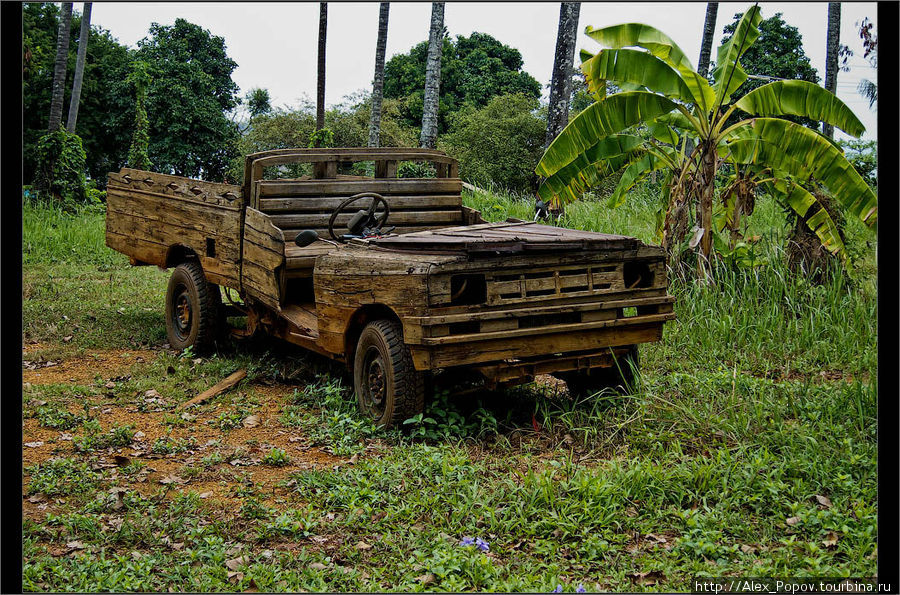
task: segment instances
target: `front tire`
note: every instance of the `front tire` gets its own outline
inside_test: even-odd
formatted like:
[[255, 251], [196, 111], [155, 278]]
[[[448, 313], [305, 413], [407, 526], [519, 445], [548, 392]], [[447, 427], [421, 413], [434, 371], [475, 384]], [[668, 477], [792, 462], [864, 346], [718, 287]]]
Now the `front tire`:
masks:
[[409, 349], [403, 341], [402, 327], [399, 322], [388, 320], [377, 320], [368, 324], [361, 333], [356, 348], [353, 371], [355, 391], [361, 411], [381, 426], [388, 427], [399, 425], [405, 420], [424, 411], [424, 374], [415, 370]]
[[197, 353], [210, 352], [215, 347], [221, 311], [221, 297], [218, 285], [210, 284], [205, 278], [201, 265], [196, 261], [187, 261], [177, 266], [170, 277], [166, 299], [166, 326], [169, 343], [172, 348], [181, 351], [192, 346]]

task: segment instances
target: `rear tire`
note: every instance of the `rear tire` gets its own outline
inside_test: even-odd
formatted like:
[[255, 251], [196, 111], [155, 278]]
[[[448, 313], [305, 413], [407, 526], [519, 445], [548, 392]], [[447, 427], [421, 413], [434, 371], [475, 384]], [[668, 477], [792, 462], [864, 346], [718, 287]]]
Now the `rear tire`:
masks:
[[566, 382], [570, 395], [576, 398], [582, 398], [591, 396], [605, 389], [611, 389], [618, 392], [624, 392], [633, 388], [639, 376], [639, 354], [637, 345], [632, 345], [627, 353], [617, 358], [610, 368], [592, 368], [589, 373], [585, 371], [562, 372], [554, 375]]
[[357, 344], [353, 368], [354, 386], [361, 411], [381, 426], [390, 427], [402, 424], [406, 420], [424, 411], [424, 374], [415, 370], [409, 348], [403, 341], [402, 327], [399, 322], [390, 320], [377, 320], [369, 323], [363, 330]]
[[177, 266], [170, 277], [166, 299], [166, 326], [169, 343], [172, 348], [181, 351], [192, 346], [195, 352], [200, 353], [208, 352], [214, 349], [218, 335], [221, 312], [221, 294], [218, 286], [210, 283], [206, 280], [200, 263], [196, 261], [187, 261]]

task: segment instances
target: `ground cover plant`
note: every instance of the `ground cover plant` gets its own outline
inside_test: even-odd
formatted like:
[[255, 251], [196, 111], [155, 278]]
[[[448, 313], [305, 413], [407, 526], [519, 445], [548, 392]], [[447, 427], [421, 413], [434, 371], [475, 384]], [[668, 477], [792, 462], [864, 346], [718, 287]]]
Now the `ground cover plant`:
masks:
[[[876, 407], [877, 322], [873, 235], [860, 221], [848, 221], [849, 267], [814, 285], [783, 265], [782, 243], [789, 230], [776, 203], [761, 196], [746, 235], [758, 235], [759, 267], [720, 262], [713, 285], [672, 278], [677, 320], [666, 326], [663, 341], [641, 347], [642, 378], [628, 395], [603, 394], [575, 401], [551, 378], [505, 392], [457, 396], [440, 389], [422, 416], [393, 431], [378, 430], [358, 414], [345, 372], [320, 357], [269, 340], [229, 346], [210, 356], [174, 353], [165, 344], [163, 303], [168, 274], [153, 267], [134, 267], [104, 244], [102, 205], [69, 211], [26, 200], [23, 241], [23, 439], [24, 589], [36, 591], [431, 591], [685, 591], [694, 576], [874, 576], [877, 557]], [[658, 188], [638, 184], [623, 207], [612, 209], [590, 196], [569, 206], [559, 224], [653, 239]], [[533, 199], [481, 190], [463, 199], [491, 220], [533, 217]], [[184, 412], [178, 406], [241, 367], [249, 374], [234, 390]]]

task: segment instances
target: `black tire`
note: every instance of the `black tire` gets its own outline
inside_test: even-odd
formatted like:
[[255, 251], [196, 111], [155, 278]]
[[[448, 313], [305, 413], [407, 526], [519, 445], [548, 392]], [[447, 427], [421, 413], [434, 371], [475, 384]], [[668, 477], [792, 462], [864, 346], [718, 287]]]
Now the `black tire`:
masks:
[[357, 343], [353, 369], [354, 387], [360, 409], [366, 415], [370, 417], [379, 425], [386, 427], [400, 425], [403, 421], [424, 411], [424, 374], [415, 370], [409, 349], [403, 341], [402, 327], [399, 322], [390, 320], [376, 320], [368, 324], [363, 330]]
[[639, 354], [637, 345], [632, 345], [627, 353], [617, 359], [611, 368], [594, 368], [589, 371], [563, 372], [555, 375], [566, 382], [570, 395], [576, 398], [588, 397], [607, 389], [622, 392], [632, 389], [639, 375]]
[[172, 348], [181, 351], [191, 346], [198, 353], [205, 353], [214, 349], [218, 335], [221, 319], [221, 294], [218, 286], [210, 283], [206, 280], [200, 263], [196, 261], [187, 261], [177, 266], [170, 277], [166, 299], [166, 326], [169, 343]]

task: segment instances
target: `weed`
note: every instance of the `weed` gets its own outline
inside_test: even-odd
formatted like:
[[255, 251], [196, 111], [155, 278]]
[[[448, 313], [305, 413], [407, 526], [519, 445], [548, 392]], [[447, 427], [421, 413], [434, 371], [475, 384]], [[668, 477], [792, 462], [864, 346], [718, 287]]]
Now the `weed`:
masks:
[[271, 466], [285, 466], [290, 464], [291, 460], [290, 458], [284, 450], [278, 448], [274, 448], [264, 456], [261, 461], [263, 464]]

